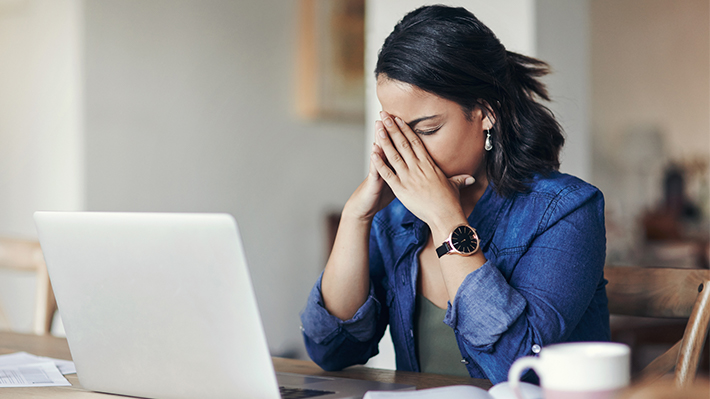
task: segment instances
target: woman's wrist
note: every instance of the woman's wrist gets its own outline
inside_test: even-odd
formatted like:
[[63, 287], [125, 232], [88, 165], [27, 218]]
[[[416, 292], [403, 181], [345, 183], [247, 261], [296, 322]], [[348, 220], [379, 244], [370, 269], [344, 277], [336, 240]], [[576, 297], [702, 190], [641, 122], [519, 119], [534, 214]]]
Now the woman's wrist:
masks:
[[435, 245], [444, 242], [454, 230], [457, 227], [463, 225], [467, 225], [468, 223], [467, 219], [462, 215], [452, 215], [448, 217], [437, 220], [436, 222], [429, 226], [431, 231], [432, 237]]
[[354, 205], [350, 199], [345, 205], [341, 214], [341, 220], [344, 221], [365, 225], [370, 225], [374, 217], [374, 213], [370, 213], [361, 211], [358, 206]]

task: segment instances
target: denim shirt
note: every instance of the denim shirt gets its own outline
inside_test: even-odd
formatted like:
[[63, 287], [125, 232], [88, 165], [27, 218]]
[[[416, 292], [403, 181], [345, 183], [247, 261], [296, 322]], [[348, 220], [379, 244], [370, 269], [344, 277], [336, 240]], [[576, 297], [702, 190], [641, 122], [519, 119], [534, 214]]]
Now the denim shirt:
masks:
[[[529, 192], [500, 197], [490, 184], [468, 218], [469, 224], [477, 230], [487, 262], [464, 279], [453, 301], [449, 303], [444, 322], [454, 330], [462, 360], [472, 377], [489, 379], [494, 384], [506, 380], [508, 369], [517, 358], [538, 353], [543, 346], [555, 343], [577, 341], [606, 341], [610, 339], [609, 317], [603, 272], [606, 246], [603, 195], [598, 189], [572, 176], [555, 172], [545, 176], [538, 176], [531, 182]], [[374, 217], [369, 240], [370, 293], [366, 301], [351, 319], [344, 322], [324, 309], [320, 277], [311, 292], [301, 316], [305, 344], [310, 357], [325, 370], [337, 370], [356, 364], [363, 364], [378, 353], [378, 344], [389, 324], [396, 355], [397, 370], [419, 371], [414, 334], [414, 312], [419, 263], [418, 256], [429, 238], [429, 228], [396, 200]]]

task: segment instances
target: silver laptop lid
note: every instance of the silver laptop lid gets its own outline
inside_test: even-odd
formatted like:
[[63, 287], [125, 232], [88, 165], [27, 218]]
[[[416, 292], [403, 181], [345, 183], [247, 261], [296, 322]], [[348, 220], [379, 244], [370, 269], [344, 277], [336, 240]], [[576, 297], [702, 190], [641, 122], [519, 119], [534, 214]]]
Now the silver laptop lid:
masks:
[[108, 213], [80, 212], [36, 212], [35, 221], [70, 348], [82, 387], [91, 390], [157, 398], [219, 398], [224, 397], [279, 398], [278, 389], [236, 222], [229, 214]]

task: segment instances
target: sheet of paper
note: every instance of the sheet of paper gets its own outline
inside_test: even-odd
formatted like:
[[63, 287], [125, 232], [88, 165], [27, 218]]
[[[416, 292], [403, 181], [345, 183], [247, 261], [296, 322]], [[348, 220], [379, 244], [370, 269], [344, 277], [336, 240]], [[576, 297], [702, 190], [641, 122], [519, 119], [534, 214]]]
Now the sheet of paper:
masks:
[[[488, 391], [476, 387], [463, 385], [442, 387], [425, 389], [414, 391], [370, 391], [365, 394], [364, 399], [436, 399], [440, 398], [455, 399], [518, 399], [506, 381], [496, 385]], [[525, 399], [543, 399], [541, 388], [532, 384], [521, 382], [521, 391]]]
[[62, 374], [64, 375], [76, 373], [76, 369], [73, 362], [65, 360], [46, 357], [38, 356], [25, 352], [17, 352], [12, 354], [0, 355], [0, 367], [7, 366], [15, 366], [38, 363], [49, 362], [53, 362]]
[[486, 390], [472, 386], [459, 385], [455, 386], [451, 386], [425, 389], [413, 391], [368, 391], [365, 395], [363, 399], [436, 399], [440, 398], [461, 399], [490, 399], [492, 398]]
[[[502, 382], [492, 387], [488, 392], [495, 399], [517, 399], [517, 397], [510, 386], [508, 382]], [[521, 393], [525, 399], [543, 399], [543, 392], [540, 387], [526, 382], [521, 382], [520, 385]]]
[[61, 373], [53, 362], [45, 362], [32, 364], [16, 366], [6, 366], [0, 367], [0, 388], [5, 387], [35, 387], [58, 386], [72, 386]]

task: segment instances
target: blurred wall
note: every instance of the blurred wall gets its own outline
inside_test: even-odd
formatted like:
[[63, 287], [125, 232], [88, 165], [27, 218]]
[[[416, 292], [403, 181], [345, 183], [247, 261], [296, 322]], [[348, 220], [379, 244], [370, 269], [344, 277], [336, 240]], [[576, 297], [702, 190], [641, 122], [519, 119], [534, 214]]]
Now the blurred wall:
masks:
[[[15, 201], [1, 198], [0, 221], [18, 221], [0, 225], [0, 233], [34, 235], [31, 213], [37, 208], [136, 211], [226, 212], [234, 214], [240, 226], [269, 344], [275, 354], [303, 355], [298, 314], [325, 261], [325, 213], [340, 209], [362, 178], [362, 123], [305, 122], [293, 115], [298, 2], [273, 0], [232, 1], [162, 0], [102, 0], [82, 1], [24, 0], [19, 14], [0, 14], [0, 46], [1, 68], [16, 71], [14, 76], [0, 73], [4, 88], [0, 89], [3, 147], [0, 181], [18, 197]], [[10, 299], [23, 315], [30, 313], [32, 294], [25, 291], [26, 297], [16, 296]], [[62, 107], [74, 107], [81, 116], [66, 122], [58, 116], [68, 113]], [[49, 201], [55, 186], [73, 201]], [[15, 328], [29, 330], [30, 318], [14, 320]], [[14, 181], [4, 176], [10, 171], [18, 171]], [[24, 85], [12, 83], [21, 76]]]
[[[5, 0], [0, 3], [0, 188], [0, 235], [27, 238], [36, 237], [32, 214], [39, 209], [80, 210], [85, 206], [82, 80], [82, 9], [80, 0]], [[34, 282], [33, 275], [3, 271], [0, 275], [0, 305], [5, 317], [0, 317], [0, 328], [14, 327], [25, 332], [31, 329]]]
[[[660, 202], [664, 170], [672, 161], [686, 166], [693, 162], [705, 162], [706, 167], [710, 166], [710, 5], [707, 0], [597, 0], [590, 2], [592, 101], [591, 125], [593, 132], [593, 180], [605, 193], [607, 205], [608, 261], [613, 262], [633, 262], [641, 242], [640, 215]], [[708, 213], [708, 171], [688, 177], [689, 195]]]
[[240, 226], [269, 344], [275, 354], [303, 353], [298, 314], [313, 283], [325, 263], [325, 212], [341, 207], [362, 178], [362, 124], [306, 123], [293, 116], [297, 1], [269, 0], [237, 1], [154, 0], [150, 1], [94, 0], [86, 2], [86, 152], [87, 208], [95, 210], [228, 212], [235, 216]]
[[664, 144], [669, 156], [675, 158], [707, 156], [710, 146], [710, 32], [710, 3], [706, 0], [596, 0], [591, 2], [592, 36], [592, 52], [594, 127], [600, 138], [611, 147], [618, 145], [628, 131], [640, 126], [660, 129], [664, 136]]
[[561, 155], [561, 171], [572, 174], [590, 182], [592, 175], [590, 114], [591, 92], [591, 85], [589, 32], [589, 0], [535, 0], [536, 56], [550, 65], [551, 73], [543, 78], [552, 101], [548, 105], [564, 130], [566, 140]]
[[0, 184], [2, 190], [0, 197], [0, 234], [32, 238], [36, 235], [32, 218], [33, 211], [44, 208], [81, 209], [84, 205], [82, 113], [81, 38], [82, 32], [81, 1], [76, 0], [39, 1], [14, 1], [0, 2]]

